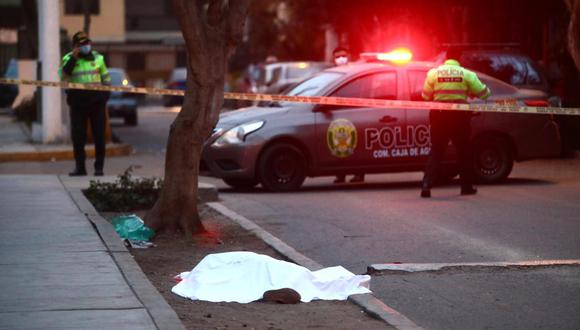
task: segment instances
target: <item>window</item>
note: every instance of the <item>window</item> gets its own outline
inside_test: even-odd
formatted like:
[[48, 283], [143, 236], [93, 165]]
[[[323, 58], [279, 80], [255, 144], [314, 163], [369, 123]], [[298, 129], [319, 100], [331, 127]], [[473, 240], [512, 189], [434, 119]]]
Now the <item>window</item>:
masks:
[[527, 62], [527, 71], [528, 69], [527, 84], [530, 85], [539, 85], [543, 84], [542, 74], [541, 76], [540, 71], [540, 70], [535, 67], [532, 62]]
[[413, 101], [423, 101], [422, 94], [423, 89], [425, 80], [426, 79], [427, 71], [408, 71], [409, 87], [412, 102]]
[[187, 55], [185, 51], [181, 50], [178, 50], [176, 54], [176, 66], [179, 67], [186, 67], [187, 63]]
[[83, 15], [84, 13], [83, 9], [85, 1], [89, 1], [88, 5], [89, 7], [89, 11], [91, 15], [100, 15], [100, 0], [65, 0], [65, 15]]
[[515, 57], [511, 56], [501, 56], [501, 64], [496, 70], [499, 79], [505, 82], [515, 85], [523, 85], [526, 83], [527, 69], [526, 64], [519, 60]]
[[287, 95], [294, 96], [321, 96], [320, 93], [323, 89], [333, 82], [339, 78], [343, 74], [332, 72], [323, 72], [312, 77], [306, 80], [295, 87], [289, 91]]
[[492, 96], [495, 95], [507, 95], [514, 94], [518, 91], [517, 90], [516, 88], [510, 85], [496, 79], [489, 79], [486, 77], [480, 77], [480, 80], [491, 90], [492, 94]]
[[145, 68], [145, 57], [142, 53], [138, 52], [132, 52], [127, 54], [126, 62], [127, 64], [127, 69], [130, 70], [144, 70]]
[[509, 84], [517, 86], [526, 85], [543, 85], [543, 80], [542, 75], [538, 69], [528, 57], [516, 54], [501, 54], [479, 53], [472, 53], [462, 56], [462, 62], [467, 68], [487, 74]]
[[331, 96], [340, 97], [367, 98], [395, 100], [397, 97], [396, 85], [397, 81], [397, 76], [395, 72], [383, 72], [369, 75], [355, 79], [342, 86], [336, 91]]

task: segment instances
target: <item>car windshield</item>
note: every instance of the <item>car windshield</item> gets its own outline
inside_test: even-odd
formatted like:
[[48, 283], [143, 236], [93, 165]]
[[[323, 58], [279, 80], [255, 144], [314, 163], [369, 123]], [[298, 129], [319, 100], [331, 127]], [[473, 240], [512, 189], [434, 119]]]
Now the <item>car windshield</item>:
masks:
[[286, 95], [293, 96], [320, 96], [320, 91], [343, 75], [337, 72], [323, 72], [312, 77], [304, 81], [289, 91]]
[[172, 72], [171, 74], [170, 81], [185, 81], [187, 76], [187, 72], [186, 68], [175, 68]]
[[287, 76], [288, 79], [296, 79], [305, 78], [314, 74], [324, 69], [324, 66], [313, 64], [308, 64], [310, 65], [296, 66], [292, 66], [288, 67]]
[[[315, 75], [307, 79], [301, 83], [290, 89], [288, 91], [285, 95], [294, 96], [320, 96], [322, 90], [330, 84], [340, 78], [344, 74], [336, 72], [323, 72]], [[293, 102], [272, 102], [269, 106], [279, 106], [291, 104]]]
[[462, 58], [462, 64], [471, 69], [485, 73], [502, 81], [516, 86], [523, 85], [537, 85], [543, 83], [539, 69], [533, 65], [527, 57], [517, 54], [467, 53]]

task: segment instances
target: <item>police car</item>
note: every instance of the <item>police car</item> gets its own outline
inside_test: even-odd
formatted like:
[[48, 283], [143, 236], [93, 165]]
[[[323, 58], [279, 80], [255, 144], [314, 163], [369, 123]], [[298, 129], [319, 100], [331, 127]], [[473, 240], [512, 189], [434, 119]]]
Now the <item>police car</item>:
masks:
[[[306, 177], [333, 176], [338, 174], [422, 171], [430, 150], [430, 128], [427, 110], [411, 109], [394, 109], [317, 105], [280, 102], [262, 106], [250, 107], [222, 114], [213, 135], [208, 139], [202, 154], [203, 162], [212, 175], [221, 178], [231, 187], [248, 188], [260, 184], [268, 191], [289, 191], [299, 189]], [[558, 156], [560, 151], [559, 130], [551, 115], [537, 115], [494, 113], [480, 113], [472, 118], [472, 140], [474, 148], [474, 170], [480, 183], [500, 182], [508, 177], [515, 161]], [[425, 75], [436, 63], [410, 61], [410, 54], [394, 52], [385, 54], [367, 54], [363, 56], [365, 60], [342, 67], [334, 67], [321, 72], [297, 85], [286, 94], [294, 96], [330, 96], [396, 100], [420, 100]], [[478, 73], [479, 78], [493, 91], [489, 100], [475, 102], [538, 106], [547, 106], [547, 96], [543, 91], [519, 89], [487, 75]], [[457, 173], [454, 148], [450, 145], [440, 177], [453, 178]]]

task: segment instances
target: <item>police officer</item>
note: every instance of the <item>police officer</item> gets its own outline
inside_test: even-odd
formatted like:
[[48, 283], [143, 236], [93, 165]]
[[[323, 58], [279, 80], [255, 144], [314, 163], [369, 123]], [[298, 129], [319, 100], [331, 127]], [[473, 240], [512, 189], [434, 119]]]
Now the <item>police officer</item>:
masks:
[[[470, 125], [471, 113], [463, 111], [452, 111], [430, 110], [431, 138], [431, 149], [429, 158], [425, 169], [420, 197], [427, 198], [431, 197], [431, 188], [441, 160], [445, 153], [449, 140], [454, 144], [458, 155], [461, 186], [461, 195], [472, 195], [477, 193], [477, 189], [473, 187], [472, 156], [470, 141], [471, 130]], [[425, 101], [457, 103], [467, 103], [468, 96], [486, 99], [492, 94], [489, 88], [479, 80], [476, 74], [460, 66], [459, 59], [462, 51], [458, 48], [450, 48], [447, 53], [447, 59], [444, 64], [429, 71], [425, 81], [422, 96]]]
[[[350, 56], [349, 51], [345, 48], [340, 46], [333, 49], [333, 58], [335, 66], [344, 66], [349, 64]], [[350, 181], [352, 183], [357, 183], [364, 182], [365, 174], [363, 173], [355, 173]], [[335, 177], [334, 183], [336, 184], [345, 182], [346, 176], [345, 174], [340, 174]]]
[[[69, 176], [83, 176], [87, 174], [85, 166], [85, 151], [87, 122], [90, 122], [93, 134], [95, 149], [94, 176], [103, 176], [105, 149], [105, 113], [109, 92], [92, 91], [69, 89], [67, 93], [67, 102], [70, 107], [71, 131], [76, 166]], [[91, 41], [85, 32], [76, 32], [72, 39], [73, 50], [62, 58], [59, 74], [63, 81], [74, 83], [110, 85], [110, 77], [103, 56], [91, 48]]]

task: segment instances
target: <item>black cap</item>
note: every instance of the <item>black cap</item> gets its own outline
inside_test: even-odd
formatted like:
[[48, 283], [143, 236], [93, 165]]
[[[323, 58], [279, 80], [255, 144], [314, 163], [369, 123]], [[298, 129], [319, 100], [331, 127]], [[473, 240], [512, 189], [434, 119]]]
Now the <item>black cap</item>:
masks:
[[81, 44], [79, 45], [85, 44], [91, 41], [86, 33], [82, 31], [78, 31], [80, 32], [75, 33], [72, 39], [73, 46], [74, 45]]

